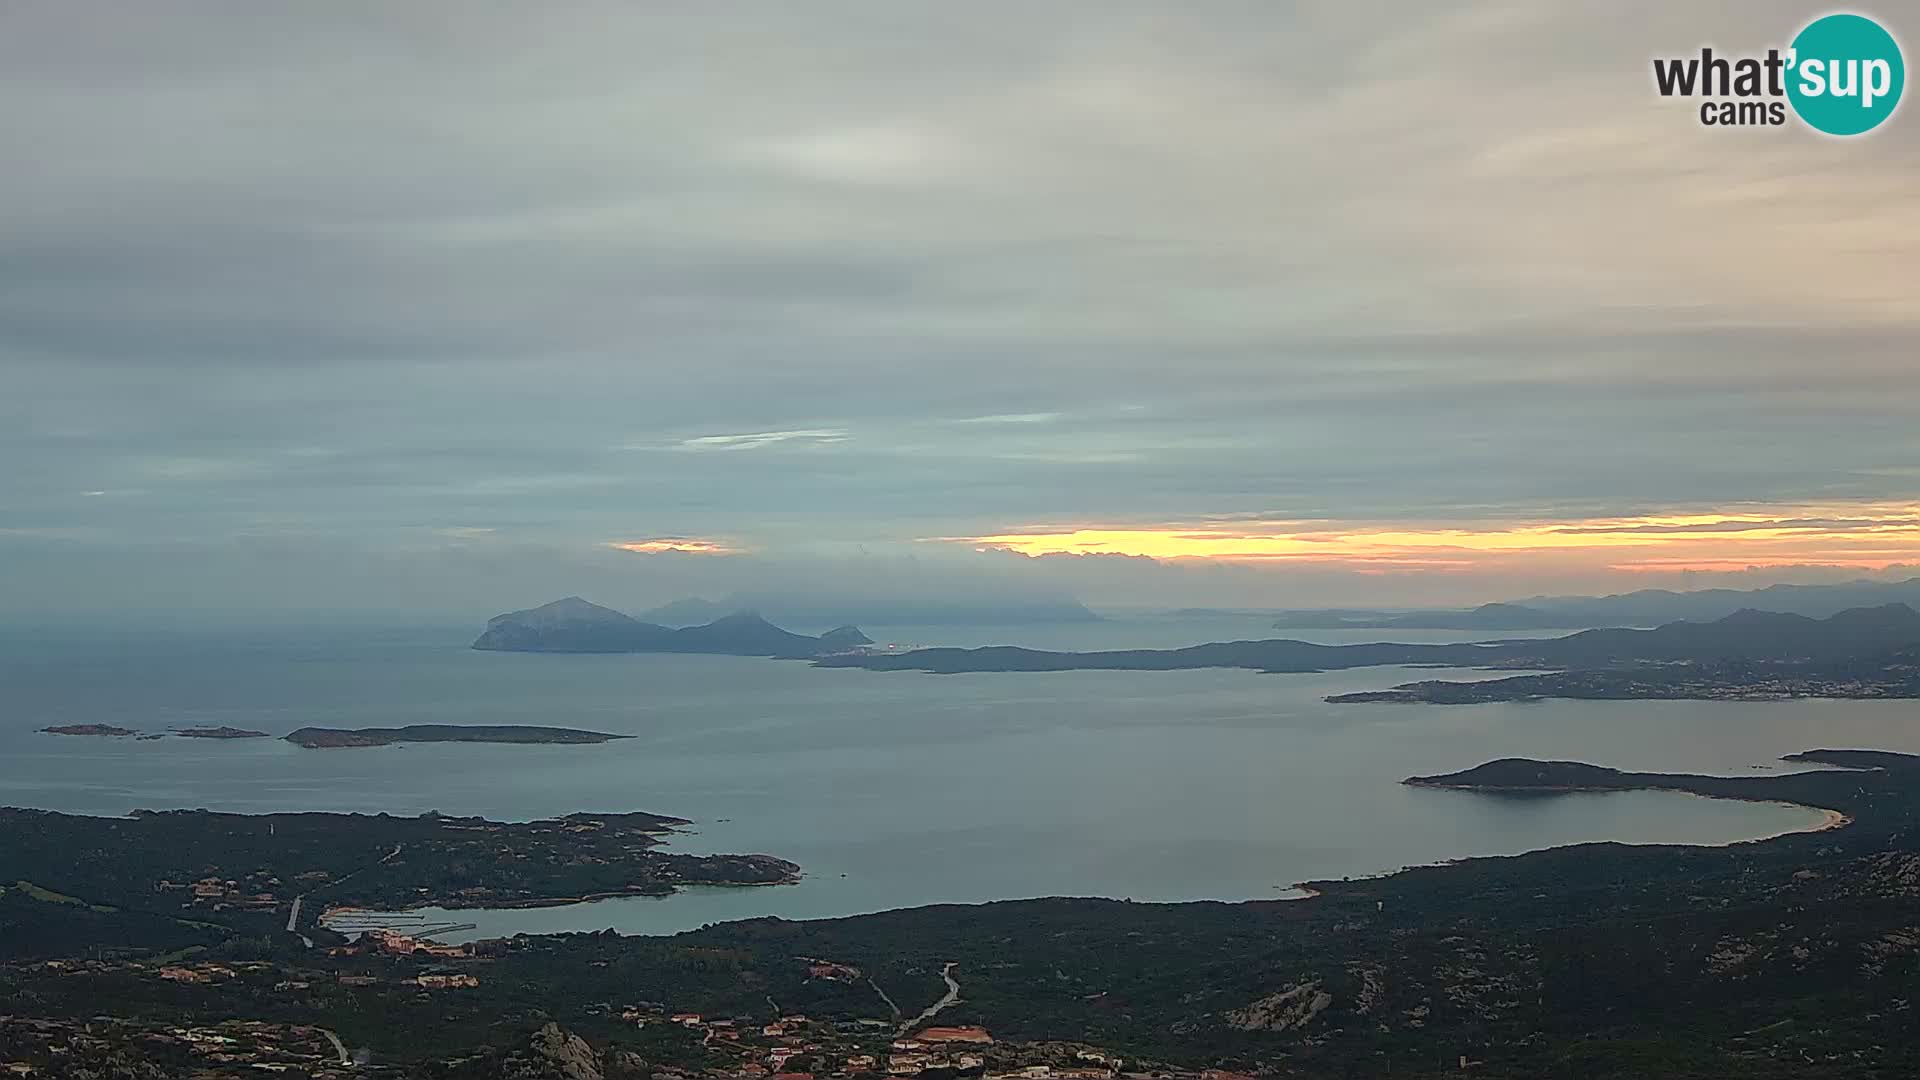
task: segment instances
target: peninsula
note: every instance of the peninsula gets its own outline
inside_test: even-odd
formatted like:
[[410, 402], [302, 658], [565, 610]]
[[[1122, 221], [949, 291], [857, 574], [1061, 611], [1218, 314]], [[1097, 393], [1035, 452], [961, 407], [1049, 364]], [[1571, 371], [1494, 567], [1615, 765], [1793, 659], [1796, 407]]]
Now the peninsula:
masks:
[[[1744, 801], [1796, 803], [1830, 813], [1829, 827], [1851, 820], [1828, 804], [1840, 803], [1843, 786], [1854, 782], [1843, 773], [1815, 772], [1761, 776], [1726, 776], [1629, 772], [1575, 761], [1504, 758], [1454, 773], [1407, 777], [1403, 782], [1406, 786], [1514, 794], [1544, 794], [1574, 792], [1648, 790], [1677, 791], [1708, 797]], [[1838, 770], [1870, 771], [1912, 777], [1920, 767], [1920, 760], [1910, 755], [1879, 751], [1814, 749], [1789, 755], [1782, 760], [1828, 766]]]
[[[0, 807], [0, 850], [7, 850], [6, 881], [29, 883], [37, 895], [83, 897], [88, 916], [76, 935], [117, 927], [111, 936], [150, 937], [164, 946], [235, 939], [286, 929], [304, 931], [325, 907], [403, 909], [430, 905], [454, 908], [555, 905], [606, 896], [665, 896], [686, 885], [770, 885], [797, 881], [800, 869], [794, 862], [758, 854], [693, 855], [656, 850], [688, 819], [649, 813], [584, 813], [520, 823], [427, 813], [416, 817], [327, 813], [229, 814], [201, 810], [139, 811], [123, 819]], [[49, 930], [48, 913], [29, 907], [39, 917], [12, 921], [0, 916], [0, 956], [58, 955], [74, 943]]]
[[1331, 695], [1325, 700], [1335, 703], [1417, 703], [1446, 705], [1535, 700], [1554, 698], [1605, 700], [1695, 699], [1702, 700], [1757, 701], [1814, 697], [1844, 699], [1920, 699], [1920, 649], [1908, 648], [1882, 655], [1843, 660], [1786, 662], [1722, 662], [1691, 664], [1650, 664], [1535, 674], [1476, 681], [1424, 680], [1400, 684], [1390, 689]]

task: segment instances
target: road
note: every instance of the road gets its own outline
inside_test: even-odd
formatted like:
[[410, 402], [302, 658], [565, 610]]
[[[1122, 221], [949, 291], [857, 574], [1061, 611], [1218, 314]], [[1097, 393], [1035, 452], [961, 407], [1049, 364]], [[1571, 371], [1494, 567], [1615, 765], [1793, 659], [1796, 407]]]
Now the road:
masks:
[[[311, 893], [302, 893], [293, 899], [286, 929], [290, 933], [297, 933], [297, 922], [304, 900]], [[356, 876], [369, 867], [362, 867], [309, 891], [319, 891], [336, 886]], [[401, 854], [403, 844], [396, 843], [392, 850], [372, 865], [381, 865], [387, 863]], [[300, 935], [307, 948], [313, 948], [313, 941], [304, 935]]]
[[893, 1000], [870, 976], [867, 980], [868, 984], [888, 1007], [893, 1017], [897, 1022], [902, 1016], [901, 1010]]
[[325, 1028], [316, 1028], [332, 1045], [339, 1056], [339, 1064], [350, 1067], [353, 1063], [353, 1059], [343, 1043], [335, 1033]]
[[916, 1017], [902, 1024], [895, 1034], [896, 1038], [903, 1037], [914, 1028], [926, 1023], [931, 1020], [939, 1013], [960, 1000], [960, 986], [951, 973], [956, 964], [950, 961], [942, 967], [941, 976], [948, 988], [946, 994]]

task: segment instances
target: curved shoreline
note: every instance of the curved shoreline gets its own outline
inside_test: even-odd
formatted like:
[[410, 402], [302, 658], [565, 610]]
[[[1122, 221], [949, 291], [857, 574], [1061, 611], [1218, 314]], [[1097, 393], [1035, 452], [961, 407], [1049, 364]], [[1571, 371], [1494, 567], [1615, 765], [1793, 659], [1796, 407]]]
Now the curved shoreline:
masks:
[[[1788, 836], [1803, 835], [1844, 828], [1854, 823], [1854, 817], [1839, 810], [1791, 800], [1705, 792], [1674, 785], [1609, 786], [1605, 785], [1555, 785], [1521, 786], [1437, 783], [1417, 778], [1410, 778], [1402, 783], [1411, 787], [1497, 795], [1526, 794], [1542, 795], [1579, 793], [1614, 794], [1638, 791], [1653, 791], [1675, 793], [1701, 798], [1761, 805], [1772, 805], [1810, 811], [1822, 816], [1821, 822], [1808, 828], [1790, 829], [1762, 836], [1717, 843], [1680, 843], [1664, 841], [1598, 841], [1639, 846], [1676, 846], [1720, 848], [1749, 843], [1759, 843]], [[1530, 850], [1550, 850], [1580, 845], [1570, 844]]]
[[626, 890], [591, 893], [576, 897], [541, 897], [481, 904], [464, 903], [431, 898], [396, 908], [373, 908], [361, 906], [342, 906], [325, 908], [316, 918], [316, 925], [327, 928], [327, 919], [344, 914], [385, 915], [407, 914], [429, 909], [438, 909], [450, 912], [469, 911], [505, 911], [553, 908], [592, 904], [607, 900], [634, 899], [664, 900], [693, 888], [752, 888], [797, 885], [805, 876], [803, 870], [797, 869], [784, 879], [769, 881], [718, 881], [677, 884], [659, 892], [643, 892]]
[[[1788, 829], [1760, 836], [1716, 842], [1598, 840], [1559, 844], [1527, 849], [1509, 856], [1463, 856], [1422, 863], [1407, 864], [1392, 870], [1344, 878], [1341, 883], [1382, 880], [1410, 870], [1438, 868], [1462, 864], [1478, 858], [1520, 857], [1539, 853], [1566, 850], [1592, 844], [1614, 844], [1631, 847], [1682, 847], [1717, 850], [1840, 829], [1855, 824], [1855, 818], [1838, 810], [1788, 800], [1712, 795], [1676, 787], [1631, 787], [1579, 786], [1507, 788], [1462, 784], [1409, 783], [1408, 786], [1480, 794], [1520, 793], [1525, 794], [1620, 794], [1638, 791], [1659, 791], [1696, 797], [1812, 811], [1822, 816], [1819, 823], [1803, 828]], [[1259, 898], [1278, 902], [1294, 902], [1319, 898], [1327, 893], [1321, 886], [1334, 884], [1326, 879], [1313, 882], [1299, 882], [1289, 887], [1299, 895]]]
[[[1569, 786], [1528, 789], [1533, 793], [1619, 794], [1636, 791], [1656, 791], [1810, 811], [1820, 815], [1820, 820], [1807, 826], [1784, 829], [1764, 835], [1701, 843], [1660, 840], [1584, 840], [1527, 848], [1518, 852], [1448, 857], [1428, 862], [1409, 863], [1367, 874], [1355, 874], [1338, 880], [1320, 879], [1289, 884], [1282, 895], [1228, 897], [1208, 896], [1149, 902], [1170, 905], [1208, 903], [1241, 904], [1294, 903], [1323, 898], [1338, 885], [1387, 879], [1408, 871], [1453, 866], [1488, 858], [1514, 858], [1593, 845], [1618, 845], [1632, 847], [1679, 847], [1720, 850], [1842, 828], [1855, 823], [1852, 817], [1840, 811], [1781, 799], [1720, 797], [1676, 787]], [[719, 923], [743, 922], [758, 918], [788, 919], [796, 921], [832, 920], [939, 906], [976, 906], [1054, 898], [1120, 901], [1124, 897], [1075, 893], [1071, 896], [1011, 896], [982, 900], [931, 900], [881, 908], [863, 908], [838, 914], [786, 915], [746, 915], [720, 918]], [[582, 906], [606, 900], [639, 899], [666, 900], [689, 889], [678, 886], [666, 894], [611, 893], [578, 898], [541, 900], [504, 904], [454, 906], [430, 901], [383, 913], [397, 914], [435, 908], [452, 914], [461, 911], [509, 911]], [[1412, 786], [1490, 794], [1521, 789], [1501, 789], [1462, 784], [1420, 784]], [[692, 930], [628, 930], [609, 926], [623, 936], [664, 937]], [[573, 930], [511, 930], [497, 936], [549, 936], [580, 932]], [[743, 886], [798, 884], [802, 874], [789, 881], [738, 883]]]
[[[1571, 796], [1575, 794], [1593, 794], [1597, 796], [1616, 796], [1625, 792], [1666, 792], [1701, 799], [1721, 799], [1730, 803], [1750, 803], [1815, 811], [1823, 820], [1809, 828], [1793, 828], [1741, 840], [1729, 840], [1723, 844], [1680, 844], [1666, 840], [1599, 840], [1598, 844], [1635, 844], [1639, 846], [1659, 846], [1672, 843], [1677, 847], [1731, 847], [1735, 844], [1757, 844], [1785, 836], [1797, 836], [1853, 825], [1853, 816], [1835, 809], [1786, 799], [1771, 799], [1702, 792], [1669, 784], [1637, 784], [1633, 786], [1608, 786], [1604, 784], [1540, 784], [1534, 786], [1498, 786], [1494, 784], [1439, 784], [1416, 776], [1401, 782], [1410, 788], [1427, 788], [1436, 792], [1472, 792], [1481, 796]], [[1578, 847], [1578, 844], [1554, 844], [1548, 847], [1534, 847], [1534, 851], [1550, 851], [1556, 847]]]

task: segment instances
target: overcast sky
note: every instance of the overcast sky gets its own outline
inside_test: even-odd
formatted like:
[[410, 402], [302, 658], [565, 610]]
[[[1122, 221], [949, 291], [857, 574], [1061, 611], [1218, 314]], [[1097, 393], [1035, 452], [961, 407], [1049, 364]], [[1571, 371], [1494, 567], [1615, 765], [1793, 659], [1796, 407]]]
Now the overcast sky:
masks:
[[905, 3], [99, 3], [11, 0], [0, 16], [0, 603], [8, 609], [293, 606], [500, 610], [574, 591], [629, 604], [798, 582], [917, 581], [916, 588], [1061, 587], [1098, 604], [1454, 602], [1731, 577], [1749, 581], [1901, 571], [1920, 556], [1920, 131], [1911, 103], [1874, 135], [1835, 141], [1798, 127], [1713, 130], [1652, 90], [1651, 57], [1783, 45], [1819, 4]]

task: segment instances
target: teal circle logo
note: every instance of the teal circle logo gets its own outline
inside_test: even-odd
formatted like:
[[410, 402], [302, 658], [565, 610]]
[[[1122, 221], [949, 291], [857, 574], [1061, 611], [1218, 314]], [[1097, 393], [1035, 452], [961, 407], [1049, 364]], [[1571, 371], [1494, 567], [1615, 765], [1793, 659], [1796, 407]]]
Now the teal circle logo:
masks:
[[1795, 113], [1812, 128], [1833, 136], [1852, 136], [1870, 131], [1885, 121], [1897, 109], [1904, 87], [1904, 60], [1898, 44], [1889, 32], [1871, 18], [1847, 13], [1824, 15], [1803, 28], [1792, 41], [1787, 93]]

